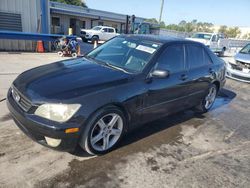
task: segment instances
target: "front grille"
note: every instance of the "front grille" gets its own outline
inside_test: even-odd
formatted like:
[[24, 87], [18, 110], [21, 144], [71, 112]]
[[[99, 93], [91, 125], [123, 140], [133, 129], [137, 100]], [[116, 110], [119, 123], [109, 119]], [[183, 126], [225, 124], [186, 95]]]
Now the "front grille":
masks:
[[237, 65], [242, 69], [245, 68], [246, 69], [250, 69], [250, 64], [249, 63], [245, 63], [240, 61], [236, 61]]
[[87, 33], [84, 31], [79, 32], [84, 35]]
[[250, 78], [240, 76], [235, 74], [231, 74], [231, 76], [237, 79], [243, 80], [246, 81], [250, 81]]
[[231, 64], [230, 62], [230, 64], [232, 68], [233, 69], [237, 70], [242, 71], [242, 68], [235, 64]]
[[11, 91], [12, 95], [13, 98], [16, 103], [26, 112], [27, 112], [31, 109], [32, 105], [30, 101], [25, 98], [15, 87], [12, 87]]

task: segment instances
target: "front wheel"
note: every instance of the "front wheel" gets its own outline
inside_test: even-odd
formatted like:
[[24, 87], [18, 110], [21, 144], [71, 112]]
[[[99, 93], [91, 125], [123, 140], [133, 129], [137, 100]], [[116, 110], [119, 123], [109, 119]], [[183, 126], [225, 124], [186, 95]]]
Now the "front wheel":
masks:
[[196, 111], [200, 113], [204, 113], [210, 110], [214, 103], [218, 92], [217, 86], [214, 84], [213, 84], [209, 87], [207, 95], [203, 98], [200, 104], [196, 107]]
[[126, 121], [122, 111], [119, 109], [115, 107], [111, 106], [112, 107], [107, 107], [100, 110], [93, 115], [86, 127], [83, 134], [80, 142], [80, 146], [86, 151], [90, 154], [95, 155], [99, 155], [107, 153], [113, 149], [117, 144], [123, 136], [125, 127], [125, 123]]
[[98, 43], [99, 39], [99, 37], [97, 36], [93, 36], [91, 39], [91, 43], [94, 44], [95, 42]]

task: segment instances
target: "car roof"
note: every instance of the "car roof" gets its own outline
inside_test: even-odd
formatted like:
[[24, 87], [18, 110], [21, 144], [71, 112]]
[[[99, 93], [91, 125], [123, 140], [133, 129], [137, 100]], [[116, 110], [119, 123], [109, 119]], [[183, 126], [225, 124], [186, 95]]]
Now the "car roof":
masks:
[[146, 40], [152, 41], [158, 43], [164, 44], [172, 42], [183, 42], [188, 43], [201, 44], [201, 43], [189, 40], [183, 39], [185, 38], [171, 37], [173, 36], [158, 35], [146, 34], [148, 35], [136, 34], [130, 34], [128, 35], [120, 35], [121, 37], [125, 37], [133, 39]]

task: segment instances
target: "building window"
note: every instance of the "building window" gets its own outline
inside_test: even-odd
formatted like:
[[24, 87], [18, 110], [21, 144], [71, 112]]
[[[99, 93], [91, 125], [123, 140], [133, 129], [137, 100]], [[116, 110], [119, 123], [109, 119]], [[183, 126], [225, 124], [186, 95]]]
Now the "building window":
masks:
[[52, 25], [55, 26], [60, 26], [60, 18], [56, 17], [52, 17]]
[[86, 21], [82, 21], [81, 24], [80, 28], [81, 27], [83, 29], [87, 28], [86, 27]]
[[104, 24], [104, 22], [100, 22], [99, 20], [98, 24], [99, 26], [103, 26]]

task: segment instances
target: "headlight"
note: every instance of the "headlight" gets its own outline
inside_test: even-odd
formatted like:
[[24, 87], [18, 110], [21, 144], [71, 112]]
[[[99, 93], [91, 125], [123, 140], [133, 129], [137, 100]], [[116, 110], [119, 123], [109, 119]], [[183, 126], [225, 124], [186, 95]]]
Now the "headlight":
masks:
[[237, 64], [235, 59], [234, 58], [228, 61], [228, 62], [232, 64], [236, 64], [235, 65]]
[[51, 120], [58, 122], [65, 122], [71, 118], [79, 109], [82, 106], [79, 104], [44, 104], [40, 106], [39, 106], [35, 112], [35, 115]]

